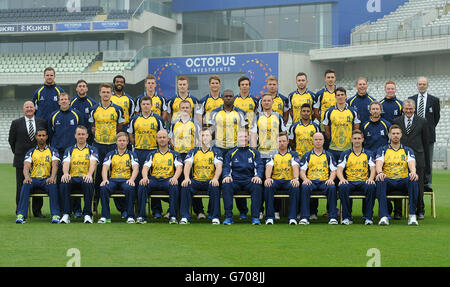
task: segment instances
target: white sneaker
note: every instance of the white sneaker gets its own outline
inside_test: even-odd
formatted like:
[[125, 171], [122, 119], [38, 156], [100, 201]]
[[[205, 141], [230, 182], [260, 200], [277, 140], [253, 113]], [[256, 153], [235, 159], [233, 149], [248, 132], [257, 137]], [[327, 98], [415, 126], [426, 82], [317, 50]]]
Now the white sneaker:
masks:
[[385, 226], [389, 225], [389, 219], [386, 217], [382, 217], [379, 222], [378, 225]]
[[91, 224], [93, 223], [92, 217], [88, 215], [85, 215], [84, 219], [84, 223], [88, 223]]
[[353, 222], [347, 218], [343, 220], [342, 220], [341, 224], [344, 225], [349, 225], [353, 224]]
[[163, 216], [163, 218], [168, 219], [169, 219], [170, 215], [171, 214], [167, 213]]
[[259, 214], [259, 220], [263, 220], [264, 216], [264, 214], [265, 213], [261, 212]]
[[130, 217], [129, 217], [126, 222], [128, 223], [126, 224], [134, 224], [135, 222], [134, 218]]
[[274, 215], [275, 220], [280, 220], [280, 213], [279, 212], [275, 212]]
[[301, 225], [307, 225], [311, 223], [307, 220], [309, 219], [304, 218], [300, 220], [298, 224]]
[[364, 224], [367, 225], [373, 225], [373, 221], [369, 219], [366, 219]]
[[65, 224], [69, 224], [70, 222], [70, 218], [68, 214], [64, 214], [61, 220], [60, 219], [60, 223]]
[[297, 221], [294, 219], [290, 219], [289, 221], [289, 225], [297, 225]]
[[331, 225], [337, 225], [338, 223], [339, 222], [335, 219], [333, 218], [329, 220], [328, 224]]
[[197, 219], [206, 219], [206, 217], [204, 213], [200, 213], [197, 215]]
[[266, 219], [265, 224], [268, 225], [273, 225], [274, 224], [274, 220], [270, 218], [268, 219]]
[[179, 224], [187, 224], [188, 222], [187, 218], [182, 218], [179, 222]]
[[97, 223], [100, 224], [104, 224], [108, 221], [107, 220], [105, 217], [101, 217], [98, 221]]
[[408, 221], [408, 225], [417, 226], [419, 225], [417, 220], [416, 215], [410, 214], [409, 217]]
[[213, 220], [212, 218], [212, 224], [215, 225], [219, 225], [220, 224], [220, 220], [218, 218], [214, 218]]
[[318, 220], [318, 216], [316, 214], [312, 214], [311, 216], [310, 214], [309, 220]]

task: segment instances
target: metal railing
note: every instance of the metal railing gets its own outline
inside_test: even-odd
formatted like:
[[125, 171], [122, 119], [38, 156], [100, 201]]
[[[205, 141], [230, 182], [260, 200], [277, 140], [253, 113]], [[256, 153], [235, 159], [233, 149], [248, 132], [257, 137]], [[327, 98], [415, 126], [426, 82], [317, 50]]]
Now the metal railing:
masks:
[[169, 5], [163, 4], [163, 3], [151, 0], [143, 0], [133, 14], [132, 17], [139, 16], [143, 11], [147, 11], [163, 16], [170, 18], [172, 17], [172, 13], [171, 6]]
[[[278, 52], [308, 53], [312, 49], [319, 49], [324, 44], [299, 41], [276, 39], [270, 39], [268, 40], [258, 40], [242, 41], [220, 42], [197, 43], [189, 44], [180, 44], [156, 46], [146, 46], [140, 49], [134, 58], [130, 62], [128, 69], [132, 70], [143, 58], [173, 57], [197, 55], [224, 54], [233, 53]], [[327, 48], [333, 47], [331, 45]]]
[[361, 33], [356, 33], [351, 35], [351, 45], [357, 45], [371, 43], [383, 43], [399, 41], [412, 40], [421, 40], [426, 39], [439, 38], [450, 35], [450, 24], [448, 25], [431, 26], [408, 30], [388, 31], [367, 32]]

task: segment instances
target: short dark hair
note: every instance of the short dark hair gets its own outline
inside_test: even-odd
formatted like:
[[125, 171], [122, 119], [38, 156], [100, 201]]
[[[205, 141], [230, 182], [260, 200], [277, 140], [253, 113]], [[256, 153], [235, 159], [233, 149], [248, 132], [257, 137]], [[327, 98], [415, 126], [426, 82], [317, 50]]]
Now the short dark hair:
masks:
[[120, 78], [123, 79], [125, 85], [125, 81], [126, 83], [124, 76], [120, 75], [116, 75], [113, 79], [113, 83], [115, 83], [116, 79]]
[[289, 141], [289, 137], [287, 132], [285, 131], [281, 131], [278, 136], [278, 137], [285, 136], [286, 136], [286, 137]]
[[201, 132], [208, 131], [209, 131], [212, 137], [212, 140], [216, 139], [215, 138], [215, 133], [213, 128], [212, 130], [212, 126], [203, 126]]
[[302, 72], [300, 72], [296, 75], [296, 79], [300, 76], [305, 76], [306, 80], [307, 78], [307, 77], [306, 73]]
[[77, 81], [76, 86], [78, 86], [78, 84], [83, 83], [85, 83], [87, 87], [87, 85], [88, 85], [86, 81], [83, 79], [81, 79]]
[[336, 88], [334, 92], [336, 93], [338, 91], [343, 92], [346, 96], [347, 94], [346, 89], [342, 87], [337, 87], [339, 88]]
[[45, 131], [46, 135], [48, 135], [48, 132], [46, 128], [41, 126], [39, 126], [36, 131], [35, 137], [37, 135], [39, 131]]
[[335, 70], [331, 69], [327, 69], [324, 74], [325, 77], [327, 74], [331, 74], [331, 73], [335, 75], [336, 77], [336, 73]]
[[239, 78], [238, 81], [238, 87], [239, 87], [241, 82], [246, 80], [249, 81], [249, 85], [250, 87], [251, 83], [250, 79], [246, 76], [243, 76]]
[[302, 105], [300, 110], [304, 108], [309, 108], [311, 111], [311, 106], [309, 105], [311, 104], [306, 103], [302, 104]]

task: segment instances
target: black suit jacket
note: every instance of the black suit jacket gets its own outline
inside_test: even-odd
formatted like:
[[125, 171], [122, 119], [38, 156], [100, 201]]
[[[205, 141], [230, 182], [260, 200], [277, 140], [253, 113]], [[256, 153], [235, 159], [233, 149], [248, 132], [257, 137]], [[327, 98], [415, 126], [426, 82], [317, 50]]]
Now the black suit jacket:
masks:
[[[36, 140], [31, 141], [28, 135], [28, 131], [25, 119], [25, 116], [20, 118], [12, 121], [9, 133], [9, 138], [8, 140], [14, 156], [13, 166], [17, 168], [23, 168], [24, 164], [24, 158], [28, 150], [36, 146], [37, 144]], [[36, 131], [40, 127], [46, 128], [46, 121], [36, 117], [35, 118]]]
[[[428, 135], [429, 135], [428, 143], [432, 143], [436, 142], [436, 134], [435, 129], [439, 121], [440, 117], [440, 102], [438, 98], [429, 94], [427, 94], [427, 100], [425, 110], [425, 117], [428, 123], [429, 131]], [[416, 114], [417, 116], [418, 102], [418, 94], [413, 95], [415, 96], [410, 97], [410, 99], [414, 100], [416, 105]]]
[[429, 149], [427, 148], [428, 140], [428, 125], [426, 119], [420, 117], [415, 115], [413, 119], [410, 133], [406, 135], [406, 128], [404, 120], [405, 115], [401, 115], [403, 116], [398, 117], [393, 120], [392, 124], [396, 124], [400, 126], [402, 130], [401, 144], [405, 146], [410, 147], [414, 152], [416, 160], [416, 168], [428, 168], [429, 162]]

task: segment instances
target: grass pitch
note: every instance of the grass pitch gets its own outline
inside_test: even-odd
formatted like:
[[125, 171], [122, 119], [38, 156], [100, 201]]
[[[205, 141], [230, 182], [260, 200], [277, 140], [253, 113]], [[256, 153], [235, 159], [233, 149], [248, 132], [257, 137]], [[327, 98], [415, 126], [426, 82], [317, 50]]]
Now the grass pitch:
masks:
[[[112, 224], [98, 224], [86, 225], [78, 218], [68, 225], [52, 225], [49, 218], [44, 219], [32, 218], [24, 225], [15, 224], [15, 169], [10, 165], [0, 165], [0, 177], [3, 183], [0, 192], [0, 266], [44, 267], [64, 267], [72, 257], [68, 250], [76, 247], [80, 253], [80, 262], [82, 267], [113, 267], [130, 266], [153, 267], [206, 267], [213, 266], [236, 267], [258, 266], [271, 267], [323, 266], [330, 267], [364, 267], [373, 256], [367, 253], [370, 248], [377, 248], [380, 252], [380, 265], [384, 267], [393, 266], [450, 266], [449, 252], [450, 224], [450, 171], [435, 171], [433, 179], [437, 205], [437, 219], [430, 217], [430, 198], [425, 196], [426, 218], [416, 227], [407, 225], [407, 220], [390, 221], [390, 226], [364, 226], [361, 217], [361, 200], [354, 200], [354, 224], [349, 226], [328, 226], [326, 218], [322, 217], [308, 226], [289, 226], [285, 217], [272, 226], [252, 226], [249, 221], [241, 221], [236, 216], [234, 226], [212, 226], [209, 220], [195, 220], [189, 225], [169, 225], [166, 220], [151, 220], [145, 225], [129, 225], [124, 223], [113, 204], [111, 204]], [[48, 197], [44, 201], [43, 213], [49, 215]], [[326, 202], [321, 200], [319, 206], [319, 215], [325, 211]], [[373, 213], [378, 213], [378, 200]], [[379, 217], [374, 217], [376, 224]]]

